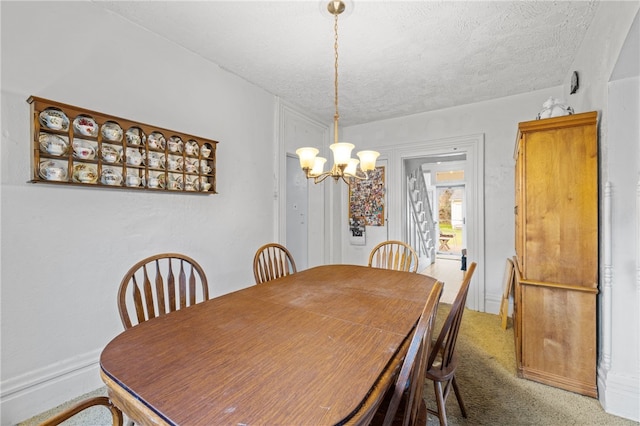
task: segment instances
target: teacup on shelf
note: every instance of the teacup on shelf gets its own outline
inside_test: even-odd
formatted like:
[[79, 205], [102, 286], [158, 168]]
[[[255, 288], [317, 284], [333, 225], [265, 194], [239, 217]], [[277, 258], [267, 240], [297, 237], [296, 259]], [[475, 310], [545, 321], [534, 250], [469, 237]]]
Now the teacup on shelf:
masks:
[[202, 146], [202, 147], [200, 150], [201, 153], [203, 158], [208, 158], [211, 153], [211, 149], [210, 149], [206, 146]]
[[143, 131], [138, 127], [131, 127], [125, 132], [126, 140], [127, 144], [137, 146], [145, 143], [146, 137]]
[[63, 139], [59, 138], [48, 138], [47, 142], [46, 149], [49, 154], [56, 155], [61, 155], [65, 153], [67, 149], [67, 144]]
[[46, 123], [46, 126], [50, 128], [51, 129], [57, 130], [61, 130], [63, 126], [63, 119], [60, 117], [51, 115], [47, 115], [44, 119]]
[[111, 163], [115, 163], [119, 161], [120, 159], [120, 153], [116, 149], [112, 147], [107, 145], [103, 145], [102, 150], [102, 157], [105, 162]]
[[126, 179], [126, 185], [129, 187], [136, 187], [140, 186], [141, 182], [141, 178], [139, 176], [135, 175], [128, 175]]
[[177, 157], [169, 156], [169, 158], [167, 162], [168, 169], [171, 170], [175, 171], [183, 169], [182, 168], [183, 160], [181, 157]]
[[164, 167], [164, 154], [160, 153], [152, 152], [150, 152], [146, 157], [145, 163], [151, 168], [160, 168]]
[[126, 153], [126, 161], [128, 165], [139, 166], [142, 162], [142, 154], [136, 149], [131, 148], [127, 148]]
[[167, 147], [170, 152], [174, 153], [178, 152], [182, 152], [183, 143], [181, 139], [177, 136], [172, 136], [167, 142]]
[[205, 192], [207, 191], [211, 188], [211, 184], [206, 177], [200, 177], [197, 183], [198, 183], [198, 189], [203, 192]]
[[95, 156], [95, 151], [92, 147], [88, 146], [82, 146], [78, 145], [74, 147], [74, 153], [77, 158], [82, 159], [93, 159]]
[[44, 169], [44, 174], [46, 179], [49, 180], [60, 181], [65, 179], [66, 177], [66, 171], [64, 168], [60, 167], [51, 166]]
[[148, 180], [147, 185], [150, 188], [160, 188], [161, 186], [161, 181], [159, 177], [157, 176], [150, 176]]
[[112, 169], [104, 169], [102, 172], [101, 179], [102, 183], [106, 185], [110, 185], [114, 186], [121, 185], [122, 181], [122, 175], [118, 172]]
[[93, 137], [97, 136], [97, 132], [98, 126], [94, 119], [88, 116], [80, 115], [74, 120], [73, 125], [74, 129], [79, 133], [85, 136], [93, 136]]
[[105, 139], [111, 141], [122, 141], [122, 128], [117, 123], [112, 121], [108, 121], [103, 124], [102, 129], [102, 134]]
[[165, 145], [165, 139], [163, 135], [158, 132], [154, 132], [149, 135], [147, 139], [148, 147], [152, 149], [164, 149]]
[[83, 170], [79, 170], [77, 173], [77, 178], [80, 182], [85, 183], [91, 183], [95, 181], [96, 179], [96, 174], [93, 170], [87, 169]]
[[198, 146], [197, 142], [193, 140], [189, 140], [185, 145], [185, 153], [188, 155], [197, 156], [198, 154]]
[[55, 130], [67, 130], [68, 128], [69, 121], [66, 115], [60, 110], [56, 108], [51, 107], [46, 109], [40, 113], [40, 122], [45, 126], [50, 129]]

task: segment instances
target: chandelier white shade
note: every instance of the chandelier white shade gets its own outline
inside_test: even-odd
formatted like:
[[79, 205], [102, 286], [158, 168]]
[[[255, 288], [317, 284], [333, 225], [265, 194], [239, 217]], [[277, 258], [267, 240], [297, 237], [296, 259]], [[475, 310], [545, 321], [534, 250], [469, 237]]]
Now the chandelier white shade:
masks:
[[334, 141], [330, 146], [333, 156], [333, 165], [330, 171], [324, 172], [324, 166], [326, 158], [317, 156], [320, 150], [312, 147], [297, 148], [296, 153], [299, 157], [301, 167], [308, 179], [313, 178], [315, 183], [321, 182], [328, 177], [332, 177], [336, 182], [341, 179], [346, 183], [350, 185], [350, 177], [361, 180], [369, 178], [367, 172], [375, 169], [378, 152], [369, 150], [359, 151], [357, 155], [359, 159], [351, 158], [351, 153], [355, 146], [346, 142], [338, 142], [338, 122], [339, 118], [338, 107], [338, 15], [344, 11], [346, 5], [341, 1], [330, 1], [327, 8], [334, 16], [334, 26], [335, 40], [334, 44], [335, 60], [334, 86], [335, 90]]

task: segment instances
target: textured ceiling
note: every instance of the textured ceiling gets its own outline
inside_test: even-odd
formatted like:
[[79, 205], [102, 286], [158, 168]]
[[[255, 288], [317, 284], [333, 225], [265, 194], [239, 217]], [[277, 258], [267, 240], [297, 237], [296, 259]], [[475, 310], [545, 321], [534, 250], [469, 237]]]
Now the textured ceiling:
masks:
[[[599, 5], [598, 1], [387, 1], [347, 0], [347, 11], [339, 16], [339, 92], [340, 124], [344, 126], [455, 106], [561, 85]], [[332, 121], [334, 112], [334, 91], [333, 16], [326, 11], [326, 0], [270, 1], [95, 1], [95, 3], [193, 52], [298, 107], [326, 123]]]

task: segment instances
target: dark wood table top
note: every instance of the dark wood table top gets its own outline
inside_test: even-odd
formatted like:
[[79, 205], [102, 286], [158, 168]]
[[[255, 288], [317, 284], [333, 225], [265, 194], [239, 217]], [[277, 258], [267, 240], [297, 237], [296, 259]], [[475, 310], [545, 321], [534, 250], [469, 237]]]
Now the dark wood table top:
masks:
[[329, 425], [344, 422], [355, 414], [375, 384], [387, 387], [390, 383], [377, 383], [394, 358], [416, 323], [435, 280], [423, 275], [350, 265], [328, 265], [313, 268], [269, 282], [224, 295], [143, 323], [124, 332], [108, 343], [101, 356], [102, 376], [113, 401], [139, 424], [220, 425]]

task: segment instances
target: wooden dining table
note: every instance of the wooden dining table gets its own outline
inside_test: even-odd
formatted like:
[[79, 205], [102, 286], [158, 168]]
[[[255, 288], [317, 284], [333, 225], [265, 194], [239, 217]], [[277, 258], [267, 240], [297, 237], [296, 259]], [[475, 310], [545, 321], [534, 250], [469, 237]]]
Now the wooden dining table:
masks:
[[413, 329], [436, 280], [424, 275], [351, 265], [326, 265], [312, 268], [265, 283], [242, 289], [142, 323], [123, 332], [107, 344], [100, 357], [101, 375], [113, 403], [139, 425], [328, 425], [356, 423], [365, 418], [363, 407], [373, 408], [368, 401], [388, 388], [393, 382], [393, 371], [401, 362]]

